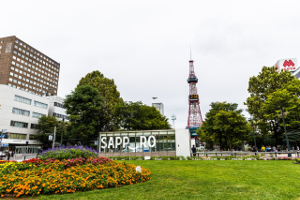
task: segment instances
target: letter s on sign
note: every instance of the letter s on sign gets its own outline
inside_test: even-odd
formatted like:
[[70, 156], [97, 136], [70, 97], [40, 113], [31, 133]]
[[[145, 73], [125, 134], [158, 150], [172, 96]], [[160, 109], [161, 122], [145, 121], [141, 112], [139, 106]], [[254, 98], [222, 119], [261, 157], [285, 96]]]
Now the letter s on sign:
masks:
[[105, 144], [103, 145], [105, 146], [101, 146], [101, 148], [106, 148], [107, 147], [106, 138], [107, 137], [102, 137], [101, 139], [101, 143]]

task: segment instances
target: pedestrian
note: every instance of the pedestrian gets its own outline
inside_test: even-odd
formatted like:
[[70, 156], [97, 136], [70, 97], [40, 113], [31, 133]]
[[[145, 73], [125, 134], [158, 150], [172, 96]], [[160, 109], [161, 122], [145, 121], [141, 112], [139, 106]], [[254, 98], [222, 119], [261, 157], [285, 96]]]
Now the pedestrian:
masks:
[[195, 158], [196, 154], [196, 149], [195, 145], [193, 145], [192, 150], [193, 155]]
[[274, 145], [272, 148], [273, 152], [276, 152], [276, 147]]
[[263, 144], [261, 148], [264, 153], [266, 150], [265, 146]]
[[11, 152], [10, 150], [7, 154], [7, 160], [9, 161], [10, 160]]
[[297, 150], [299, 151], [299, 146], [297, 146]]

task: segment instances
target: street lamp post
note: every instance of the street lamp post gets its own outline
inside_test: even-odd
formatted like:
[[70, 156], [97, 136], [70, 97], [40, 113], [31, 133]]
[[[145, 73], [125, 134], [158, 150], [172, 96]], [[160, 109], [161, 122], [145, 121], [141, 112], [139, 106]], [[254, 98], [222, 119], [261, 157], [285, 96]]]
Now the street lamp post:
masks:
[[[286, 140], [287, 145], [288, 149], [288, 152], [290, 152], [290, 148], [288, 139], [287, 134], [285, 123], [285, 121], [282, 106], [281, 109], [281, 113], [283, 121], [284, 129]], [[288, 153], [288, 157], [291, 157], [291, 153]]]
[[253, 134], [254, 138], [255, 148], [255, 152], [257, 152], [257, 149], [255, 136], [254, 127], [253, 121], [251, 122], [252, 124]]
[[61, 144], [62, 147], [63, 138], [64, 124], [65, 117], [64, 119], [63, 117], [62, 127], [61, 140], [60, 144]]

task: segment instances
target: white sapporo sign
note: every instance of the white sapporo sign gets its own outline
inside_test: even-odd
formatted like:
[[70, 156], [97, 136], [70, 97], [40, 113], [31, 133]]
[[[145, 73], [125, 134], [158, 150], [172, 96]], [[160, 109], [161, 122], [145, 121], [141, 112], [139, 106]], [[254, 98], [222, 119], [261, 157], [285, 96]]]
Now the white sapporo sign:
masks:
[[[108, 142], [107, 144], [107, 139], [106, 137], [102, 137], [101, 140], [101, 148], [105, 149], [106, 148], [118, 148], [122, 144], [123, 148], [126, 148], [127, 145], [129, 149], [134, 150], [138, 148], [136, 147], [132, 148], [132, 147], [128, 146], [129, 145], [129, 137], [125, 136], [123, 137], [115, 137], [115, 139], [114, 141], [114, 137], [110, 137]], [[148, 137], [148, 142], [146, 136], [140, 136], [140, 147], [147, 147], [146, 143], [148, 143], [148, 146], [151, 147], [155, 147], [156, 141], [155, 137], [152, 135]], [[152, 139], [153, 143], [151, 145], [151, 141]]]

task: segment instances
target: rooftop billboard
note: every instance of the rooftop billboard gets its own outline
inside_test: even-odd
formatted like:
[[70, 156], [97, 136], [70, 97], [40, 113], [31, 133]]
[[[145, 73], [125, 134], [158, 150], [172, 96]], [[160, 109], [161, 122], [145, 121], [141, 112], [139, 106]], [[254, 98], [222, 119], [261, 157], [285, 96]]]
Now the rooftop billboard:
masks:
[[283, 70], [294, 71], [298, 68], [298, 66], [297, 59], [295, 58], [289, 58], [285, 59], [282, 59], [278, 60], [274, 66], [280, 71], [283, 69]]

